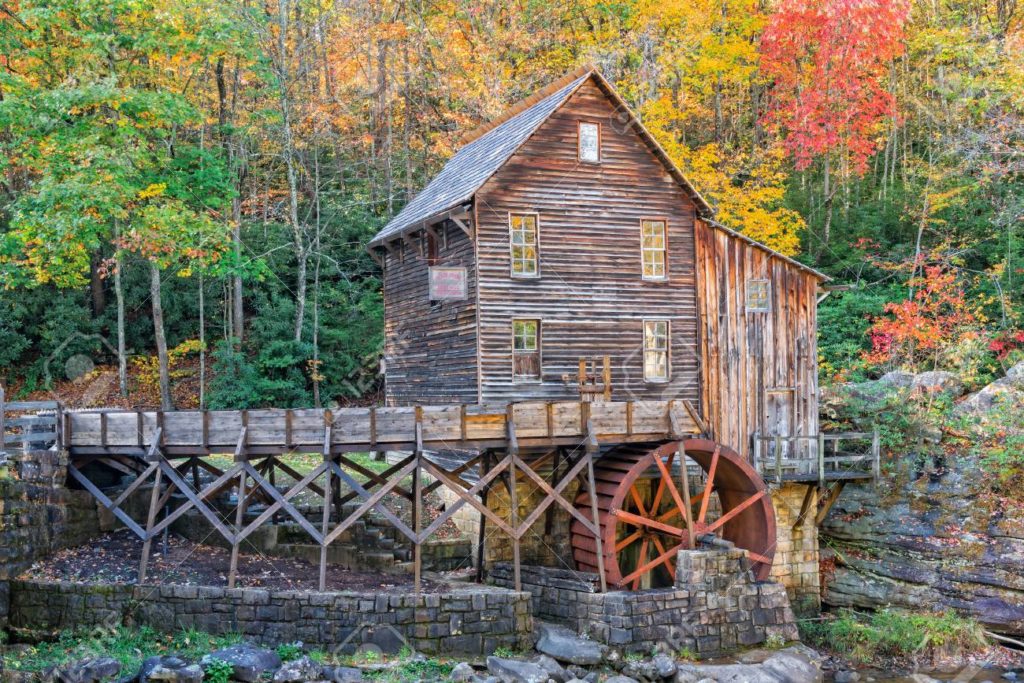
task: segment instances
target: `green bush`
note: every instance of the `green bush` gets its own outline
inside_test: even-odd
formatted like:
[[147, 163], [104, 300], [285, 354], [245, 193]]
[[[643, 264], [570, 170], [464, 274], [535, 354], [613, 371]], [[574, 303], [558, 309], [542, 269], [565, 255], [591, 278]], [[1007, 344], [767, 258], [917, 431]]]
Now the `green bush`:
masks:
[[228, 683], [233, 673], [233, 666], [228, 662], [215, 658], [211, 658], [204, 666], [205, 679], [210, 683]]
[[802, 640], [813, 646], [840, 652], [852, 660], [868, 663], [884, 660], [907, 660], [913, 657], [937, 658], [941, 656], [955, 655], [980, 649], [986, 645], [982, 629], [973, 620], [959, 616], [951, 611], [939, 613], [914, 613], [891, 609], [884, 609], [867, 615], [850, 610], [842, 610], [819, 621], [809, 620], [799, 622]]

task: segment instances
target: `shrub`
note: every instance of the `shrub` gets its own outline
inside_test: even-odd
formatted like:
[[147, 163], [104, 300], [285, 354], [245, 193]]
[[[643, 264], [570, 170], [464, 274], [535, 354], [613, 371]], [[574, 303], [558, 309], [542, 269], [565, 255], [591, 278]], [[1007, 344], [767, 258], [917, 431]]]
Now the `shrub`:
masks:
[[891, 609], [883, 609], [868, 615], [845, 609], [821, 621], [808, 620], [799, 622], [802, 639], [812, 645], [840, 652], [852, 660], [868, 663], [885, 659], [906, 660], [917, 657], [931, 659], [973, 651], [986, 645], [982, 629], [973, 620], [959, 616], [951, 611], [939, 613], [914, 613]]
[[211, 683], [228, 683], [233, 673], [233, 666], [229, 663], [219, 659], [213, 658], [208, 660], [204, 668], [205, 676], [205, 680]]

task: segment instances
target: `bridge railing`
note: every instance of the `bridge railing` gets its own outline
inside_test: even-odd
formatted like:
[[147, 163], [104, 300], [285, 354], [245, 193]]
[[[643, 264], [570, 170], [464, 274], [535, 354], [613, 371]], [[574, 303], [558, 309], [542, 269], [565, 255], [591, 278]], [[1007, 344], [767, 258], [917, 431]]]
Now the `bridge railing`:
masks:
[[837, 432], [812, 435], [766, 435], [758, 433], [753, 434], [752, 460], [755, 467], [765, 480], [779, 484], [788, 481], [810, 482], [817, 481], [823, 486], [828, 481], [843, 479], [877, 479], [880, 475], [880, 437], [878, 431], [868, 432]]
[[56, 446], [58, 450], [62, 447], [61, 439], [62, 407], [58, 401], [6, 401], [4, 389], [0, 386], [0, 464], [16, 453], [25, 453], [36, 450], [46, 450]]

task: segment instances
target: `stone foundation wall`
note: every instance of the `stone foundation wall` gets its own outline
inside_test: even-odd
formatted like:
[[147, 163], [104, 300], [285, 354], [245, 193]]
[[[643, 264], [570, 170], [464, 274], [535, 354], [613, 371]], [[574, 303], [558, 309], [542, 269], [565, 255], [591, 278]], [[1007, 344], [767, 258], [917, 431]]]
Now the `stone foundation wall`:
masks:
[[531, 632], [530, 593], [475, 586], [439, 594], [272, 591], [257, 589], [228, 589], [219, 587], [102, 585], [61, 582], [11, 581], [10, 627], [13, 633], [27, 636], [75, 627], [148, 625], [164, 633], [192, 627], [213, 634], [240, 633], [251, 640], [269, 645], [299, 640], [314, 647], [351, 652], [369, 643], [386, 652], [395, 652], [405, 645], [424, 653], [491, 654], [498, 646], [516, 650], [532, 647]]
[[[597, 575], [539, 567], [523, 567], [521, 574], [523, 589], [531, 592], [534, 615], [539, 618], [560, 622], [580, 633], [628, 652], [649, 652], [654, 648], [675, 652], [687, 649], [701, 657], [715, 657], [743, 647], [753, 646], [775, 637], [789, 642], [798, 638], [795, 620], [785, 588], [776, 582], [754, 582], [745, 552], [738, 550], [707, 550], [679, 552], [675, 588], [597, 593]], [[490, 576], [497, 585], [512, 586], [512, 567], [503, 563], [494, 566]]]
[[5, 627], [8, 610], [8, 589], [7, 582], [39, 559], [56, 550], [85, 542], [100, 532], [102, 525], [97, 503], [88, 492], [65, 489], [66, 455], [55, 451], [35, 451], [28, 453], [13, 453], [0, 484], [0, 631]]
[[813, 493], [809, 513], [800, 526], [795, 527], [807, 489], [807, 485], [791, 483], [772, 489], [772, 501], [776, 517], [776, 531], [777, 545], [770, 579], [785, 586], [795, 611], [802, 615], [820, 612], [821, 598], [818, 530], [814, 519], [817, 508], [817, 493]]

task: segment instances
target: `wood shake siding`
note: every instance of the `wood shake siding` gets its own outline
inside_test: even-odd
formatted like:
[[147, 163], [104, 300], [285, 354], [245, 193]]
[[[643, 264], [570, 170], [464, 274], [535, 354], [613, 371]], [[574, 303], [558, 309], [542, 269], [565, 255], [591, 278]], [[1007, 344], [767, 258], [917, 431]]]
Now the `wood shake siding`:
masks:
[[[475, 204], [479, 266], [481, 396], [483, 400], [524, 400], [532, 398], [578, 398], [575, 386], [561, 381], [565, 373], [575, 378], [580, 358], [612, 357], [613, 399], [658, 398], [699, 400], [699, 377], [694, 237], [695, 205], [632, 128], [619, 125], [613, 105], [592, 79], [583, 84], [478, 191]], [[510, 277], [509, 213], [534, 212], [539, 215], [539, 277], [533, 280]], [[542, 379], [538, 384], [512, 382], [511, 329], [513, 319], [541, 320]], [[669, 320], [671, 380], [668, 384], [643, 381], [643, 320]], [[641, 219], [666, 220], [668, 279], [663, 282], [642, 279]], [[579, 121], [601, 123], [601, 163], [583, 163], [577, 159], [577, 133]]]
[[420, 238], [405, 242], [404, 261], [398, 257], [398, 248], [386, 255], [384, 269], [386, 400], [388, 405], [477, 402], [476, 339], [476, 283], [474, 261], [474, 244], [460, 228], [446, 225], [446, 241], [438, 244], [438, 266], [464, 266], [467, 270], [467, 300], [430, 303], [428, 299], [428, 265], [425, 253], [419, 250]]

